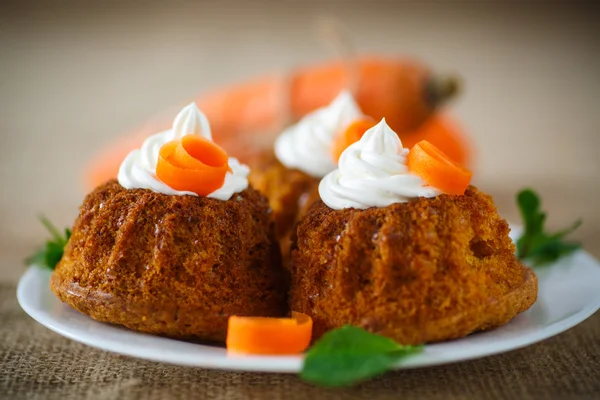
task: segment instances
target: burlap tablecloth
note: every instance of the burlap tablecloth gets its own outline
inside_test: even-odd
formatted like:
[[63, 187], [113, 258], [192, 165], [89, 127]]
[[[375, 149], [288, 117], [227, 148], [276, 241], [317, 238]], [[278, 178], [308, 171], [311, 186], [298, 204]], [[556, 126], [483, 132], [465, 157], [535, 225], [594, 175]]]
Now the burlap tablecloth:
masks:
[[273, 71], [283, 71], [329, 57], [309, 26], [315, 15], [336, 15], [348, 28], [359, 52], [416, 55], [441, 72], [458, 71], [465, 79], [466, 89], [450, 111], [463, 123], [480, 154], [475, 167], [477, 184], [493, 195], [503, 216], [519, 222], [513, 196], [519, 188], [532, 185], [542, 194], [551, 230], [562, 228], [580, 216], [586, 221], [573, 237], [600, 259], [598, 155], [600, 115], [597, 111], [600, 28], [597, 19], [597, 1], [447, 2], [356, 1], [284, 2], [235, 0], [226, 2], [154, 1], [4, 1], [0, 5], [0, 170], [3, 174], [0, 214], [0, 280], [10, 283], [0, 283], [0, 399], [92, 399], [257, 398], [278, 399], [392, 398], [415, 399], [600, 399], [600, 313], [568, 332], [527, 348], [484, 359], [433, 368], [395, 372], [353, 388], [329, 391], [306, 384], [293, 375], [239, 373], [179, 367], [137, 360], [96, 350], [59, 336], [30, 319], [17, 305], [14, 287], [22, 260], [46, 235], [33, 215], [43, 211], [59, 226], [71, 224], [82, 197], [81, 168], [99, 148], [162, 109], [209, 89]]
[[0, 399], [19, 399], [155, 399], [166, 400], [179, 398], [230, 399], [375, 399], [383, 398], [422, 399], [581, 399], [600, 398], [600, 312], [580, 325], [562, 334], [526, 348], [483, 359], [432, 368], [392, 372], [382, 377], [351, 388], [343, 389], [323, 389], [304, 383], [294, 375], [232, 372], [175, 366], [139, 360], [94, 349], [62, 337], [40, 325], [25, 314], [17, 304], [14, 284], [0, 283]]

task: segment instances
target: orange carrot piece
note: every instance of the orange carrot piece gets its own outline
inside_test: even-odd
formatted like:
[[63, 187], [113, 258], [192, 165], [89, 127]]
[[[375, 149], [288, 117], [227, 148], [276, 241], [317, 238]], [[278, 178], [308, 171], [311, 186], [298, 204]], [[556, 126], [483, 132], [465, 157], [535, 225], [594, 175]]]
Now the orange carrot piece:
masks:
[[247, 354], [262, 354], [279, 355], [300, 353], [307, 349], [310, 343], [312, 334], [312, 318], [302, 313], [292, 312], [292, 318], [245, 317], [239, 316], [231, 316], [228, 321], [228, 329], [226, 343], [228, 351]]
[[291, 89], [289, 96], [291, 114], [295, 119], [299, 119], [311, 111], [328, 104], [344, 89], [351, 89], [363, 113], [372, 117], [378, 121], [385, 117], [389, 125], [398, 133], [415, 130], [437, 108], [429, 104], [424, 95], [424, 87], [430, 75], [429, 69], [423, 64], [414, 60], [372, 55], [362, 55], [356, 59], [354, 71], [346, 62], [337, 60], [310, 67], [300, 68], [290, 74], [289, 80]]
[[227, 154], [223, 149], [214, 143], [201, 137], [193, 135], [186, 135], [180, 140], [174, 140], [163, 145], [160, 150], [156, 170], [157, 177], [172, 188], [181, 191], [191, 191], [201, 196], [205, 196], [222, 187], [226, 174], [229, 169]]
[[[344, 89], [351, 89], [364, 114], [379, 120], [384, 116], [392, 129], [398, 133], [404, 142], [406, 137], [417, 130], [437, 110], [443, 99], [450, 96], [436, 96], [433, 102], [425, 89], [432, 76], [426, 66], [416, 61], [391, 57], [362, 55], [356, 58], [355, 68], [350, 68], [347, 62], [337, 60], [315, 65], [298, 68], [283, 75], [269, 75], [212, 91], [196, 98], [196, 102], [210, 121], [214, 138], [230, 154], [239, 158], [243, 163], [271, 146], [276, 134], [286, 125], [301, 118], [309, 112], [328, 104]], [[131, 140], [127, 139], [102, 151], [89, 165], [83, 175], [90, 189], [110, 179], [116, 178], [120, 163], [128, 152], [138, 147], [143, 139]], [[166, 114], [139, 130], [140, 139], [168, 128], [171, 122], [172, 114]], [[459, 148], [462, 144], [460, 140], [452, 144], [460, 151], [468, 153], [469, 149]], [[446, 151], [443, 142], [430, 141]], [[155, 129], [146, 132], [151, 126]]]
[[468, 168], [473, 162], [473, 157], [475, 153], [472, 148], [470, 142], [460, 127], [451, 117], [445, 114], [434, 114], [423, 124], [415, 131], [398, 134], [404, 146], [409, 149], [422, 140], [426, 140], [438, 148], [453, 161], [462, 166]]
[[409, 170], [413, 173], [419, 176], [429, 185], [439, 189], [444, 193], [456, 195], [463, 195], [471, 180], [472, 172], [461, 167], [455, 163], [436, 147], [427, 141], [423, 140], [416, 144], [410, 151], [407, 158], [407, 165]]
[[347, 147], [361, 139], [364, 133], [369, 129], [375, 125], [375, 121], [370, 117], [359, 119], [353, 122], [343, 131], [335, 137], [332, 148], [332, 155], [335, 162], [337, 163], [341, 154]]
[[[453, 161], [464, 167], [468, 167], [473, 164], [473, 159], [476, 154], [465, 134], [450, 116], [443, 114], [435, 114], [420, 127], [414, 131], [399, 134], [403, 144], [406, 148], [411, 148], [421, 140], [426, 140], [440, 149]], [[169, 123], [163, 124], [153, 124], [151, 128], [144, 128], [139, 134], [126, 136], [114, 142], [112, 146], [99, 153], [88, 165], [84, 173], [86, 188], [90, 190], [109, 180], [117, 177], [119, 166], [129, 151], [140, 147], [146, 137], [165, 128]], [[249, 132], [241, 133], [237, 136], [228, 136], [213, 128], [213, 136], [228, 153], [236, 156], [242, 161], [248, 161], [271, 146], [275, 135], [253, 135]]]

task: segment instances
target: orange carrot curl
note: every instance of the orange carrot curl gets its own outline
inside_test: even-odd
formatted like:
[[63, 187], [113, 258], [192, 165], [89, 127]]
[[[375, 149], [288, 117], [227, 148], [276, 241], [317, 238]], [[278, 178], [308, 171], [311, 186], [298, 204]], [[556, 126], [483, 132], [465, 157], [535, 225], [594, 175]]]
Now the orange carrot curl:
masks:
[[222, 148], [207, 139], [193, 135], [186, 135], [182, 139], [169, 142], [163, 145], [160, 150], [156, 170], [157, 177], [172, 188], [181, 191], [191, 191], [201, 196], [205, 196], [222, 187], [226, 174], [229, 169], [227, 154]]
[[[350, 69], [347, 62], [338, 60], [292, 70], [286, 76], [272, 75], [219, 89], [196, 98], [197, 103], [211, 122], [214, 139], [229, 153], [244, 162], [271, 147], [274, 139], [284, 126], [303, 117], [307, 113], [330, 103], [341, 90], [351, 88], [356, 99], [364, 114], [379, 120], [384, 116], [392, 129], [398, 133], [404, 143], [457, 92], [459, 82], [453, 77], [442, 77], [433, 73], [424, 65], [416, 61], [383, 56], [358, 56]], [[86, 170], [84, 175], [89, 186], [93, 187], [117, 176], [120, 163], [128, 152], [141, 144], [148, 133], [155, 133], [168, 128], [173, 116], [169, 114], [109, 147], [95, 157]], [[469, 152], [467, 140], [451, 129], [442, 128], [443, 140], [437, 141], [433, 136], [426, 138], [446, 152], [445, 144], [449, 143], [461, 157], [467, 157]]]
[[228, 350], [236, 353], [282, 355], [300, 353], [307, 349], [310, 343], [312, 334], [312, 318], [304, 314], [292, 311], [292, 318], [247, 317], [235, 316], [229, 317], [226, 344]]
[[410, 151], [407, 158], [407, 165], [409, 170], [420, 177], [429, 185], [439, 189], [444, 193], [456, 195], [463, 195], [471, 180], [472, 172], [462, 168], [450, 159], [436, 147], [427, 141], [423, 140], [416, 144]]
[[425, 140], [438, 148], [449, 158], [460, 166], [468, 168], [472, 166], [475, 153], [472, 148], [469, 141], [460, 127], [450, 116], [440, 113], [433, 115], [416, 130], [399, 135], [404, 147], [411, 148], [420, 141]]
[[334, 138], [334, 142], [332, 148], [332, 156], [336, 163], [337, 163], [343, 151], [350, 145], [360, 140], [365, 132], [376, 124], [375, 120], [369, 117], [356, 120], [349, 125], [344, 131], [340, 133]]

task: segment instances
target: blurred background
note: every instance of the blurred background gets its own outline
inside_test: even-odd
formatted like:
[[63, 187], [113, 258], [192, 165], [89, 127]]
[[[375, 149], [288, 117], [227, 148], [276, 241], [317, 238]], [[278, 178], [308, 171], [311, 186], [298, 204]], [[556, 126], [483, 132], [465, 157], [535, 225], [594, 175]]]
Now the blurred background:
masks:
[[585, 223], [575, 235], [595, 256], [600, 256], [600, 219], [597, 202], [600, 197], [600, 105], [600, 31], [598, 2], [392, 1], [208, 1], [204, 2], [156, 1], [4, 1], [0, 5], [0, 174], [2, 181], [0, 216], [0, 280], [16, 280], [23, 270], [22, 259], [47, 236], [35, 215], [43, 213], [59, 226], [71, 225], [85, 192], [82, 182], [82, 167], [99, 149], [167, 107], [184, 102], [211, 88], [336, 57], [315, 30], [315, 21], [322, 16], [335, 17], [348, 28], [351, 40], [359, 52], [414, 57], [443, 72], [458, 72], [464, 80], [464, 91], [447, 107], [473, 141], [477, 151], [474, 183], [494, 196], [501, 213], [511, 221], [520, 221], [514, 202], [515, 192], [528, 185], [541, 193], [551, 228], [562, 227], [581, 216]]

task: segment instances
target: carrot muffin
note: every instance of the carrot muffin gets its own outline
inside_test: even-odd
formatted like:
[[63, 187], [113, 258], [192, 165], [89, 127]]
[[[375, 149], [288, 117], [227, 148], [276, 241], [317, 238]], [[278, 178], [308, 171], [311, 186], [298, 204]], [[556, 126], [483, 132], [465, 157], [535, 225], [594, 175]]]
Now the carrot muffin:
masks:
[[97, 320], [123, 325], [135, 330], [174, 337], [225, 341], [228, 317], [232, 315], [265, 316], [282, 316], [286, 311], [287, 275], [282, 267], [274, 225], [266, 198], [248, 185], [247, 176], [250, 171], [212, 142], [210, 127], [202, 114], [193, 103], [181, 110], [170, 130], [149, 137], [140, 149], [132, 151], [122, 163], [117, 181], [112, 181], [99, 187], [86, 197], [73, 227], [71, 238], [51, 278], [51, 288], [62, 301]]
[[277, 236], [280, 240], [284, 258], [289, 252], [290, 236], [296, 223], [306, 212], [310, 205], [319, 199], [318, 186], [321, 179], [336, 168], [337, 161], [333, 153], [334, 138], [354, 121], [364, 117], [349, 91], [343, 91], [327, 106], [311, 113], [279, 135], [274, 144], [273, 150], [262, 155], [251, 163], [252, 169], [249, 179], [251, 184], [268, 198], [276, 223]]
[[538, 281], [532, 270], [521, 264], [515, 256], [515, 247], [509, 236], [509, 225], [499, 216], [491, 198], [468, 184], [471, 176], [454, 166], [440, 153], [429, 149], [430, 161], [426, 162], [427, 154], [410, 154], [384, 120], [343, 152], [338, 168], [320, 182], [319, 191], [322, 200], [315, 203], [299, 224], [293, 241], [290, 268], [292, 278], [289, 300], [291, 309], [311, 315], [314, 322], [314, 339], [331, 329], [350, 324], [390, 337], [403, 344], [415, 344], [459, 338], [476, 331], [503, 325], [536, 302]]

